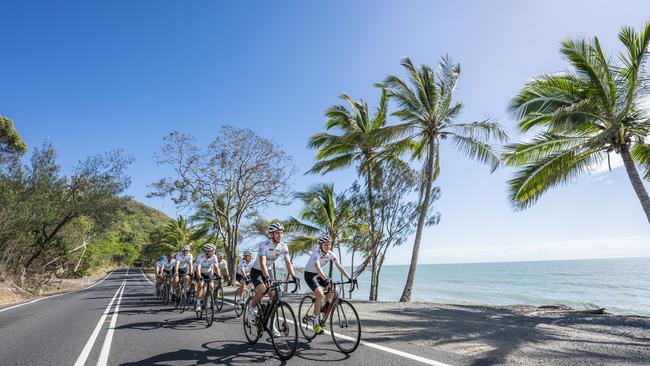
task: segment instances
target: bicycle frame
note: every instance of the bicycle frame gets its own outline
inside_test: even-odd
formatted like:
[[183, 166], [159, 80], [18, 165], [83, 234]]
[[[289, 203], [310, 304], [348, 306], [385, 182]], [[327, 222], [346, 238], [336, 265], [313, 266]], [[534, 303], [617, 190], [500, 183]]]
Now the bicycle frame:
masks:
[[335, 295], [331, 303], [330, 308], [323, 311], [321, 313], [325, 312], [325, 314], [322, 318], [321, 322], [324, 324], [329, 317], [335, 309], [335, 307], [339, 305], [341, 301], [340, 294], [343, 290], [342, 286], [337, 289], [337, 286], [352, 283], [352, 284], [348, 293], [352, 293], [358, 287], [358, 283], [356, 282], [353, 283], [352, 280], [348, 280], [349, 281], [332, 282], [330, 286], [326, 292], [323, 293], [326, 295], [329, 293], [334, 291]]
[[294, 283], [294, 290], [290, 293], [295, 293], [298, 289], [298, 283], [295, 279], [290, 281], [273, 281], [270, 286], [265, 293], [269, 293], [271, 290], [275, 290], [275, 294], [271, 300], [267, 304], [263, 304], [261, 301], [259, 305], [264, 309], [264, 313], [259, 316], [262, 322], [263, 329], [268, 332], [271, 332], [271, 329], [268, 325], [269, 321], [271, 320], [270, 317], [273, 312], [282, 299], [284, 292], [281, 290], [280, 285]]

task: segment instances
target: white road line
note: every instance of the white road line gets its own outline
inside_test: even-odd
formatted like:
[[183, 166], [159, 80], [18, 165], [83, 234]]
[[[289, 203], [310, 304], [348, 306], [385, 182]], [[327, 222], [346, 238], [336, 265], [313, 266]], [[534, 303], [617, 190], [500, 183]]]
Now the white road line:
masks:
[[122, 284], [118, 289], [106, 308], [90, 337], [86, 343], [81, 353], [73, 366], [83, 366], [91, 351], [96, 339], [99, 334], [103, 324], [111, 307], [112, 307], [113, 303], [122, 289], [126, 285], [124, 280]]
[[121, 301], [126, 285], [127, 280], [125, 279], [122, 286], [120, 294], [113, 312], [112, 313], [110, 326], [109, 327], [98, 359], [97, 366], [103, 366], [107, 365], [108, 358], [112, 341], [113, 335], [117, 320]]
[[154, 285], [154, 283], [150, 281], [146, 275], [146, 273], [145, 275], [142, 269], [140, 269], [141, 272], [145, 279], [152, 285]]
[[6, 311], [26, 305], [30, 304], [43, 300], [52, 298], [57, 297], [62, 295], [71, 294], [89, 289], [99, 284], [109, 277], [116, 269], [112, 270], [109, 274], [99, 281], [92, 285], [88, 287], [70, 292], [66, 292], [54, 295], [43, 297], [30, 301], [22, 303], [6, 308], [0, 310], [0, 312]]

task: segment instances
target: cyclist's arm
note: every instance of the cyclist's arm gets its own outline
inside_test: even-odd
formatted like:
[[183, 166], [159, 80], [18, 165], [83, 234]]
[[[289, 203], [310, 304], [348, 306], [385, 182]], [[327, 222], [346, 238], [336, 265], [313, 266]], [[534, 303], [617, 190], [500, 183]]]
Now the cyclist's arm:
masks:
[[347, 279], [351, 279], [350, 275], [348, 273], [344, 267], [337, 261], [336, 260], [335, 264], [339, 270]]
[[225, 268], [226, 276], [229, 276], [229, 271], [228, 266], [227, 264]]
[[317, 259], [315, 262], [315, 266], [317, 270], [319, 277], [320, 277], [324, 280], [328, 279], [327, 275], [323, 272], [321, 266], [320, 267], [320, 263]]
[[174, 269], [174, 273], [178, 273], [179, 269], [180, 262], [178, 261], [176, 261]]
[[201, 264], [199, 263], [197, 267], [197, 271], [199, 280], [201, 279]]
[[269, 278], [269, 272], [266, 263], [266, 256], [262, 255], [264, 256], [259, 256], [260, 262], [260, 267], [264, 276], [264, 277]]
[[216, 271], [217, 276], [220, 277], [221, 277], [221, 273], [218, 263], [215, 262], [214, 264], [214, 268]]
[[296, 277], [294, 269], [291, 262], [289, 258], [285, 256], [285, 264], [288, 271], [291, 276]]

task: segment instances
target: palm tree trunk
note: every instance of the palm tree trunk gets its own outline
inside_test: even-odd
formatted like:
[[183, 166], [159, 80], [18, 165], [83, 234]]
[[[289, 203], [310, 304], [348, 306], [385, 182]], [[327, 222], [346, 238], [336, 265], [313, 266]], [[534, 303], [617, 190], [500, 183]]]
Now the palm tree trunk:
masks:
[[638, 198], [645, 213], [647, 219], [650, 224], [650, 198], [637, 171], [633, 160], [630, 153], [627, 145], [624, 145], [621, 149], [621, 153], [626, 170], [631, 183], [634, 190]]
[[372, 178], [371, 167], [369, 167], [366, 175], [367, 181], [367, 186], [369, 209], [370, 227], [371, 249], [371, 280], [369, 300], [376, 301], [378, 294], [378, 284], [377, 251], [375, 227], [374, 206], [374, 196], [372, 188]]
[[[419, 213], [416, 235], [414, 242], [411, 260], [406, 282], [403, 292], [399, 301], [402, 302], [410, 302], [411, 295], [418, 261], [420, 245], [424, 226], [427, 213], [430, 202], [431, 194], [431, 190], [433, 182], [433, 177], [430, 170], [427, 173], [425, 191], [423, 200], [418, 207]], [[427, 157], [429, 169], [433, 169], [434, 159], [434, 146], [433, 142], [429, 142], [429, 152]]]

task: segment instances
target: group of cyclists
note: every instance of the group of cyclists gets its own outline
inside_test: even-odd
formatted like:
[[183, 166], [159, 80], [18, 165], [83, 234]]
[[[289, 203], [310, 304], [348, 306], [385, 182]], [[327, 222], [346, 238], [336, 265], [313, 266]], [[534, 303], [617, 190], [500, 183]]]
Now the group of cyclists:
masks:
[[[270, 225], [267, 230], [268, 239], [260, 243], [254, 260], [250, 251], [245, 251], [237, 267], [235, 277], [238, 283], [238, 303], [234, 306], [245, 307], [245, 322], [254, 323], [257, 317], [258, 305], [266, 294], [271, 301], [277, 293], [271, 284], [274, 279], [271, 270], [278, 259], [283, 257], [290, 280], [298, 285], [302, 282], [296, 275], [289, 253], [287, 245], [282, 242], [284, 235], [284, 226], [278, 222]], [[196, 293], [195, 311], [201, 312], [204, 284], [206, 280], [213, 292], [216, 280], [229, 279], [228, 265], [222, 253], [215, 254], [216, 247], [212, 244], [207, 244], [202, 247], [203, 251], [194, 259], [189, 245], [182, 246], [179, 254], [168, 253], [156, 263], [156, 287], [157, 291], [171, 277], [171, 288], [175, 289], [182, 284], [182, 288], [187, 290], [191, 288], [191, 281], [194, 281]], [[323, 334], [321, 312], [333, 299], [336, 293], [327, 290], [332, 288], [332, 282], [324, 270], [325, 265], [329, 263], [335, 266], [348, 279], [349, 283], [356, 284], [356, 279], [351, 277], [332, 251], [332, 239], [325, 235], [318, 238], [316, 247], [310, 256], [304, 270], [304, 279], [313, 294], [314, 301], [313, 312], [307, 316], [314, 334]], [[243, 295], [248, 285], [251, 290], [252, 296], [246, 306]], [[279, 332], [273, 328], [274, 333]]]

